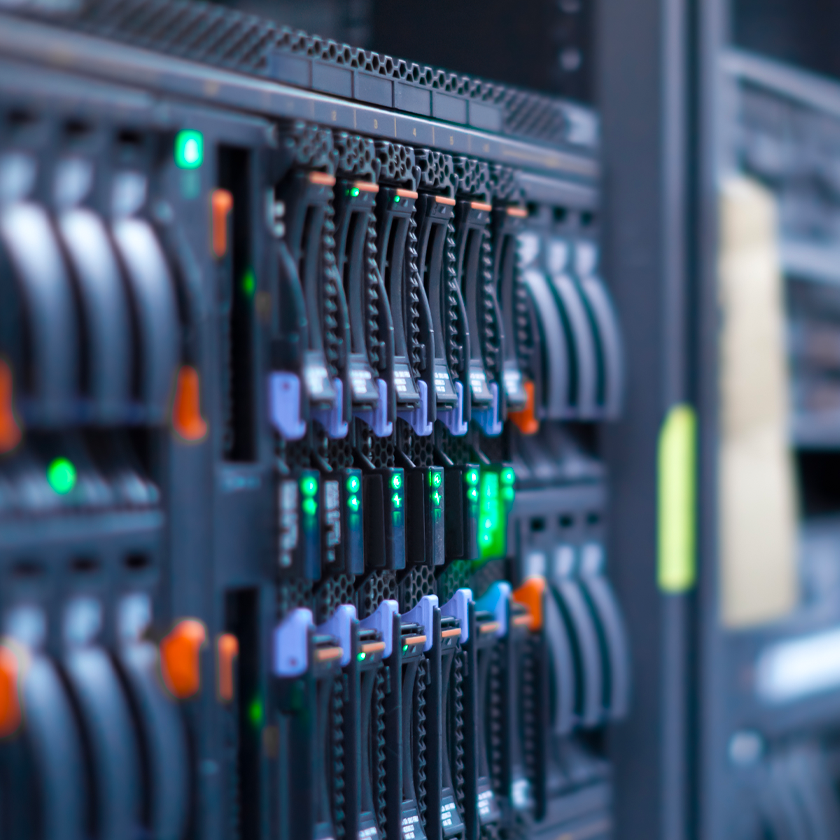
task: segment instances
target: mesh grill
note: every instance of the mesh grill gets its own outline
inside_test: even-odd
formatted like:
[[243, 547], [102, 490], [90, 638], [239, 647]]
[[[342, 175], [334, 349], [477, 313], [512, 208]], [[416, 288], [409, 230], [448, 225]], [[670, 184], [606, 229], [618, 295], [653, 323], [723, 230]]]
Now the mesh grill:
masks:
[[[495, 107], [500, 112], [502, 133], [551, 143], [568, 143], [571, 125], [569, 106], [557, 99], [394, 58], [290, 29], [253, 15], [245, 14], [203, 2], [178, 2], [174, 0], [89, 0], [77, 14], [62, 19], [63, 23], [89, 33], [195, 61], [253, 75], [271, 76], [273, 56], [292, 55], [371, 74]], [[37, 8], [25, 13], [38, 15]]]

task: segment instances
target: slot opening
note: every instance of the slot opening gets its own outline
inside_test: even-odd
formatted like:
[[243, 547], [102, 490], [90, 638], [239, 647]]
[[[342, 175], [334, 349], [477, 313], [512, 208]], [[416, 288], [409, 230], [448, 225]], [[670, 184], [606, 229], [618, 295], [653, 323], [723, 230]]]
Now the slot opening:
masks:
[[81, 556], [73, 559], [70, 565], [72, 572], [78, 574], [90, 574], [99, 570], [100, 566], [99, 562], [95, 558], [88, 556]]
[[225, 458], [232, 461], [253, 461], [256, 455], [254, 364], [254, 300], [257, 282], [253, 249], [251, 154], [247, 149], [220, 145], [218, 159], [218, 184], [232, 195], [233, 203], [229, 221], [229, 249], [220, 262], [222, 286], [227, 304], [225, 355], [222, 360], [225, 377], [225, 406], [227, 422], [224, 439]]
[[260, 833], [260, 772], [262, 735], [265, 715], [265, 707], [260, 678], [260, 658], [259, 591], [256, 587], [229, 591], [225, 595], [225, 631], [237, 637], [239, 650], [234, 677], [234, 700], [225, 706], [224, 736], [226, 745], [226, 760], [231, 763], [228, 777], [231, 781], [227, 803], [229, 820], [233, 823], [231, 835], [246, 838], [257, 838]]

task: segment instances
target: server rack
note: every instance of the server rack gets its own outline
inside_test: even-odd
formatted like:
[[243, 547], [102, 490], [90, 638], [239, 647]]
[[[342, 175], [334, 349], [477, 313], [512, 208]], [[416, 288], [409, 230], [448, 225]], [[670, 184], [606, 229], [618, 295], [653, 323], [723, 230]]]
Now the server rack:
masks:
[[611, 836], [613, 784], [605, 733], [629, 710], [630, 674], [622, 610], [607, 573], [608, 486], [598, 429], [621, 413], [625, 389], [621, 319], [598, 267], [598, 118], [580, 106], [356, 49], [204, 4], [104, 0], [76, 8], [29, 7], [4, 15], [0, 26], [3, 292], [2, 365], [3, 632], [0, 826], [8, 837], [168, 837], [387, 838]]

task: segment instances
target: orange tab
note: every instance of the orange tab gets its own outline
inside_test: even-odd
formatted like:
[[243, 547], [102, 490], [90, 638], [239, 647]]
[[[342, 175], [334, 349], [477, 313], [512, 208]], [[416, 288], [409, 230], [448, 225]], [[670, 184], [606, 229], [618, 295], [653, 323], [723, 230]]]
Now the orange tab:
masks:
[[179, 622], [161, 642], [160, 647], [162, 676], [165, 684], [172, 694], [179, 699], [184, 699], [194, 695], [200, 690], [200, 651], [206, 640], [206, 633], [203, 623], [194, 619], [186, 619]]
[[217, 640], [217, 687], [218, 697], [221, 702], [227, 703], [232, 701], [234, 697], [234, 678], [233, 671], [234, 659], [239, 655], [239, 645], [238, 640], [234, 635], [227, 633], [219, 636]]
[[526, 407], [519, 411], [509, 413], [509, 418], [519, 429], [524, 435], [531, 435], [536, 433], [539, 429], [539, 421], [535, 415], [535, 391], [533, 382], [527, 381], [522, 384], [527, 396]]
[[531, 630], [538, 631], [543, 627], [543, 602], [547, 585], [545, 579], [539, 576], [528, 577], [521, 586], [512, 593], [513, 599], [527, 608], [531, 617]]
[[336, 178], [332, 175], [323, 172], [313, 171], [308, 174], [308, 179], [311, 183], [319, 185], [333, 187], [336, 182]]
[[228, 190], [218, 189], [213, 191], [211, 199], [212, 213], [212, 247], [215, 257], [220, 259], [226, 255], [228, 246], [228, 216], [233, 208], [233, 196]]
[[172, 425], [179, 436], [186, 441], [198, 441], [203, 439], [207, 432], [207, 422], [201, 417], [200, 394], [200, 382], [198, 372], [192, 366], [184, 366], [179, 369], [172, 413]]
[[0, 645], [0, 738], [8, 737], [16, 732], [20, 725], [22, 718], [20, 696], [20, 667], [18, 658], [12, 650], [6, 645]]
[[13, 397], [14, 393], [12, 369], [5, 360], [0, 359], [0, 453], [9, 452], [19, 444], [22, 436], [22, 432], [14, 412]]

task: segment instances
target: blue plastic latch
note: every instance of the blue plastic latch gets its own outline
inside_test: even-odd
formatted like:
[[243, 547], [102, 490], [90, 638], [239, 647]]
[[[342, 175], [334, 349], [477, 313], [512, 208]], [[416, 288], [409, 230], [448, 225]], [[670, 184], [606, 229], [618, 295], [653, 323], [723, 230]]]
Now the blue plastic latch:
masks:
[[434, 595], [428, 595], [422, 597], [416, 606], [411, 610], [401, 616], [401, 620], [405, 623], [410, 623], [422, 625], [425, 631], [426, 639], [424, 646], [424, 651], [430, 650], [434, 643], [433, 632], [433, 621], [434, 609], [438, 607], [438, 598]]
[[354, 605], [343, 604], [337, 607], [331, 618], [317, 627], [318, 632], [335, 637], [338, 641], [342, 651], [341, 666], [344, 667], [350, 663], [352, 652], [352, 629], [353, 623], [356, 619], [356, 610]]
[[393, 432], [393, 423], [387, 420], [388, 398], [388, 386], [384, 379], [378, 378], [376, 382], [379, 399], [377, 405], [371, 409], [356, 410], [356, 416], [368, 424], [373, 431], [375, 436], [380, 437], [390, 437]]
[[300, 440], [306, 432], [306, 424], [301, 415], [301, 383], [299, 377], [293, 373], [287, 372], [274, 372], [269, 375], [269, 408], [271, 422], [281, 437], [287, 440]]
[[493, 614], [500, 627], [494, 635], [498, 638], [504, 637], [508, 631], [508, 604], [510, 600], [512, 589], [509, 583], [502, 581], [497, 581], [491, 585], [482, 597], [476, 603], [476, 610], [494, 613]]
[[334, 378], [333, 383], [336, 393], [336, 398], [333, 407], [329, 409], [317, 409], [312, 412], [314, 418], [318, 420], [326, 430], [329, 438], [334, 439], [342, 439], [347, 436], [349, 425], [343, 418], [343, 382], [338, 378]]
[[489, 388], [493, 397], [491, 405], [487, 408], [478, 410], [474, 409], [472, 417], [484, 432], [486, 436], [494, 437], [500, 435], [503, 429], [503, 424], [500, 413], [499, 385], [495, 383], [490, 383]]
[[380, 633], [385, 644], [385, 649], [383, 657], [385, 660], [391, 655], [393, 648], [393, 616], [398, 613], [398, 602], [395, 600], [383, 600], [375, 612], [360, 622], [360, 626], [365, 629], [374, 629]]
[[457, 397], [457, 403], [452, 409], [443, 410], [438, 412], [438, 417], [444, 424], [453, 436], [463, 436], [468, 431], [468, 425], [464, 419], [464, 391], [462, 383], [455, 381], [454, 386]]
[[274, 650], [274, 674], [283, 677], [294, 677], [305, 673], [308, 667], [308, 631], [313, 625], [312, 612], [307, 608], [297, 608], [290, 613], [283, 622], [276, 627], [273, 634]]
[[472, 591], [468, 588], [462, 588], [457, 590], [449, 601], [441, 607], [441, 613], [446, 616], [459, 619], [461, 632], [460, 640], [462, 644], [468, 641], [469, 637], [469, 617], [468, 606], [472, 600]]
[[417, 387], [420, 398], [420, 403], [415, 409], [399, 411], [398, 416], [410, 424], [412, 428], [417, 435], [422, 437], [429, 436], [433, 430], [433, 423], [428, 420], [428, 388], [426, 383], [422, 380], [418, 380]]

